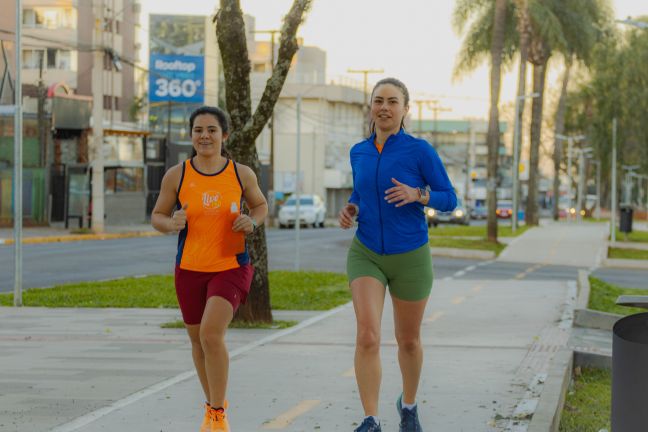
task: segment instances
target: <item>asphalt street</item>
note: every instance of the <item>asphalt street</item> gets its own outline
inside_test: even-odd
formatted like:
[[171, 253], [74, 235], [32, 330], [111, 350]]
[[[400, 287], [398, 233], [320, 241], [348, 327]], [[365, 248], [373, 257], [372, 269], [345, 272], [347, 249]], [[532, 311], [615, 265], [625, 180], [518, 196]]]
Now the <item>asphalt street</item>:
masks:
[[[35, 244], [26, 244], [23, 248], [23, 284], [24, 288], [50, 287], [56, 284], [111, 279], [127, 276], [158, 274], [168, 274], [172, 272], [176, 247], [176, 237], [170, 235], [159, 237]], [[298, 248], [295, 230], [267, 230], [270, 269], [294, 269], [298, 257], [300, 269], [345, 272], [346, 252], [354, 232], [341, 230], [337, 228], [301, 229]], [[578, 267], [551, 265], [535, 265], [513, 262], [488, 261], [484, 266], [482, 261], [477, 260], [433, 257], [436, 280], [452, 277], [459, 279], [479, 278], [485, 280], [525, 279], [530, 280], [562, 280], [575, 278]], [[648, 271], [598, 268], [592, 274], [606, 281], [628, 287], [645, 287], [648, 279]], [[13, 246], [0, 246], [0, 293], [13, 291]]]

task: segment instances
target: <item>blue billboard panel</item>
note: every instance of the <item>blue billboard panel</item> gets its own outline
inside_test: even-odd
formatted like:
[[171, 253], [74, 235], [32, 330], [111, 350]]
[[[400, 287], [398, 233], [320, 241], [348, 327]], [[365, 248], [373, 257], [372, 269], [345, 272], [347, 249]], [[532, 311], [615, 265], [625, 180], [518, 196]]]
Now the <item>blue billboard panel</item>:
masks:
[[149, 102], [158, 102], [204, 103], [204, 57], [200, 56], [165, 55], [151, 54], [149, 66]]

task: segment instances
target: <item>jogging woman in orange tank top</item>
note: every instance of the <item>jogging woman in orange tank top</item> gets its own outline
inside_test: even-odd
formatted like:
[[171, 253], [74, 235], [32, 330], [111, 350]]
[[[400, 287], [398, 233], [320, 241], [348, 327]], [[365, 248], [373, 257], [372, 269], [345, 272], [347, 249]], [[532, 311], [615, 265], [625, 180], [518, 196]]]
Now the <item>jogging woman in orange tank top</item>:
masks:
[[[240, 303], [245, 302], [252, 280], [253, 271], [244, 238], [265, 220], [268, 210], [267, 203], [260, 190], [254, 170], [222, 155], [223, 141], [228, 138], [229, 123], [227, 113], [215, 107], [201, 107], [191, 114], [189, 123], [195, 155], [190, 159], [170, 168], [162, 180], [161, 190], [152, 214], [152, 226], [162, 233], [178, 232], [178, 251], [176, 259], [175, 278], [176, 291], [184, 322], [192, 344], [193, 361], [206, 398], [204, 418], [200, 432], [230, 431], [226, 414], [227, 402], [225, 398], [228, 377], [229, 357], [225, 343], [225, 333]], [[248, 206], [249, 214], [240, 213], [243, 201]]]

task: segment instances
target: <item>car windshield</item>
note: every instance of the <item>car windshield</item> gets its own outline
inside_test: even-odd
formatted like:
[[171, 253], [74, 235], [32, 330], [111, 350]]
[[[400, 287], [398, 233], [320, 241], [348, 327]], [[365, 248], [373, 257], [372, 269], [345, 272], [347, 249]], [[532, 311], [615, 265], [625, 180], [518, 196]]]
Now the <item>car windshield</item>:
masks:
[[[313, 199], [311, 198], [300, 198], [299, 202], [301, 206], [302, 205], [313, 205]], [[296, 199], [294, 198], [289, 198], [285, 203], [285, 205], [290, 206], [295, 206], [296, 204]]]
[[498, 206], [499, 208], [503, 208], [508, 209], [512, 208], [512, 203], [499, 203]]

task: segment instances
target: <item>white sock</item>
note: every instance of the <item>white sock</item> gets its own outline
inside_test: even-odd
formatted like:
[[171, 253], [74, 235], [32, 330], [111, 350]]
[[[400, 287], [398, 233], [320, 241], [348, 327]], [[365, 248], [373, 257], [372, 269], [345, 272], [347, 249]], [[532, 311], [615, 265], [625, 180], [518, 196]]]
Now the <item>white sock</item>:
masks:
[[406, 409], [411, 410], [417, 406], [416, 401], [412, 404], [407, 404], [403, 402], [401, 404], [403, 409]]
[[380, 425], [380, 423], [379, 419], [375, 416], [366, 416], [365, 419], [370, 418], [372, 418], [375, 423], [375, 424]]

